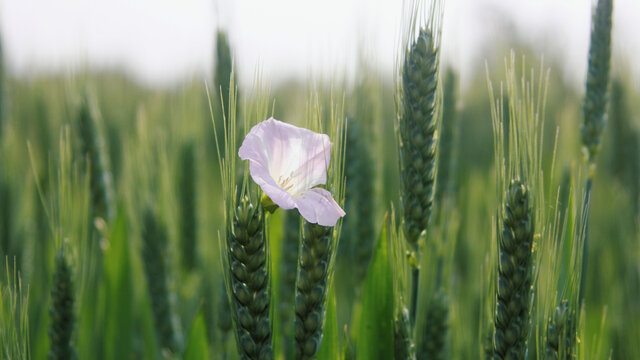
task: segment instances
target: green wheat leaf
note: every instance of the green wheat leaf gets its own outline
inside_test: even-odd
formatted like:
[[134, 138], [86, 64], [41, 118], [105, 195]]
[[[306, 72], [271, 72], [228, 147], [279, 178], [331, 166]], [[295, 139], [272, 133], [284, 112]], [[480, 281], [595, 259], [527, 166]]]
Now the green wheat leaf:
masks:
[[107, 314], [114, 314], [114, 316], [107, 316], [105, 347], [106, 354], [105, 359], [122, 359], [130, 357], [132, 348], [133, 330], [133, 280], [131, 276], [131, 268], [129, 248], [129, 241], [127, 235], [127, 227], [126, 212], [121, 208], [117, 215], [109, 237], [109, 248], [105, 251], [104, 262], [104, 272], [106, 287], [106, 300]]
[[363, 291], [363, 297], [362, 310], [357, 339], [357, 359], [393, 359], [393, 345], [394, 333], [393, 329], [394, 309], [394, 299], [392, 270], [390, 257], [387, 221], [385, 221], [367, 274]]
[[206, 327], [203, 310], [200, 310], [192, 323], [185, 352], [182, 360], [198, 360], [209, 359]]
[[341, 354], [339, 344], [339, 332], [337, 319], [336, 300], [333, 282], [332, 280], [329, 289], [325, 321], [325, 325], [323, 335], [323, 339], [317, 354], [317, 360], [337, 360], [341, 359]]

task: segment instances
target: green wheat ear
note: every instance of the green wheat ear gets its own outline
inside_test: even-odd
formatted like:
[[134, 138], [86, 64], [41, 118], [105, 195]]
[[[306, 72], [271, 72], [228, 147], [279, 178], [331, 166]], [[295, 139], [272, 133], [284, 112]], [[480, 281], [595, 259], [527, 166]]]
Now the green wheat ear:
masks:
[[[235, 81], [232, 77], [236, 78], [235, 69], [233, 65], [233, 59], [227, 33], [222, 30], [218, 30], [216, 37], [216, 51], [215, 56], [216, 60], [214, 72], [214, 86], [212, 90], [212, 94], [214, 102], [214, 111], [212, 114], [215, 120], [216, 133], [221, 135], [225, 134], [224, 121], [221, 120], [226, 116], [227, 125], [231, 120], [228, 115], [232, 110], [234, 117], [238, 109], [235, 100], [239, 97], [235, 88]], [[226, 149], [224, 147], [219, 149], [220, 156], [224, 156]], [[230, 95], [230, 90], [233, 94], [234, 104], [229, 103]]]
[[172, 352], [178, 351], [178, 343], [176, 330], [173, 321], [173, 316], [168, 283], [169, 270], [168, 265], [167, 252], [168, 240], [166, 230], [156, 217], [152, 209], [147, 208], [143, 216], [142, 240], [143, 242], [142, 252], [144, 263], [144, 267], [149, 295], [151, 302], [154, 319], [154, 324], [160, 345]]
[[374, 205], [373, 162], [357, 120], [349, 122], [346, 139], [345, 166], [346, 185], [345, 190], [345, 211], [349, 215], [344, 221], [341, 233], [342, 237], [340, 246], [346, 248], [351, 261], [355, 265], [354, 272], [354, 286], [359, 287], [364, 281], [373, 250], [375, 238], [373, 227], [374, 221]]
[[532, 294], [533, 260], [532, 252], [534, 231], [534, 219], [528, 187], [520, 179], [513, 179], [510, 184], [506, 194], [502, 223], [502, 230], [499, 240], [499, 256], [497, 302], [495, 313], [494, 355], [495, 359], [524, 359], [526, 354], [529, 328], [529, 317]]
[[[412, 325], [416, 322], [418, 292], [419, 288], [420, 239], [422, 234], [426, 232], [431, 218], [436, 178], [437, 130], [441, 113], [441, 98], [439, 82], [439, 61], [441, 33], [442, 5], [440, 1], [435, 0], [425, 9], [423, 2], [413, 2], [409, 9], [408, 27], [403, 35], [404, 41], [397, 82], [397, 105], [398, 121], [397, 125], [398, 151], [400, 163], [401, 195], [404, 234], [411, 254], [410, 261], [412, 268], [412, 282], [409, 309]], [[428, 18], [423, 22], [423, 15]], [[422, 10], [428, 10], [424, 15]]]
[[[295, 314], [294, 308], [295, 300], [295, 288], [297, 272], [297, 267], [300, 232], [300, 215], [295, 211], [285, 211], [283, 214], [283, 230], [281, 261], [280, 269], [279, 300], [278, 310], [280, 315], [280, 329], [285, 339], [285, 344], [289, 345], [292, 339], [293, 321]], [[286, 348], [285, 353], [289, 353], [289, 348]]]
[[88, 166], [87, 170], [90, 176], [91, 202], [93, 217], [101, 217], [108, 221], [114, 218], [112, 176], [109, 167], [108, 153], [106, 151], [102, 129], [102, 122], [97, 108], [89, 94], [85, 93], [82, 98], [82, 101], [79, 107], [77, 124], [79, 133], [81, 155], [88, 162]]
[[309, 223], [305, 220], [300, 245], [296, 286], [295, 307], [296, 316], [294, 326], [295, 348], [294, 346], [295, 359], [311, 359], [319, 349], [322, 338], [326, 308], [326, 303], [331, 260], [333, 249], [333, 227], [326, 227]]
[[582, 142], [586, 149], [589, 163], [593, 165], [600, 146], [601, 136], [606, 123], [606, 111], [608, 99], [609, 77], [611, 53], [611, 37], [613, 0], [598, 0], [592, 20], [591, 37], [589, 52], [588, 69], [586, 81], [586, 91], [583, 106], [583, 113], [584, 119], [581, 130]]
[[556, 310], [552, 318], [549, 319], [547, 327], [546, 358], [550, 360], [568, 360], [575, 359], [577, 355], [576, 349], [577, 339], [576, 313], [572, 310], [567, 300], [563, 300]]
[[394, 320], [394, 356], [395, 360], [415, 360], [416, 358], [411, 329], [411, 323], [409, 317], [409, 312], [403, 305], [402, 308], [398, 310], [398, 314]]
[[494, 327], [492, 326], [483, 330], [481, 341], [482, 353], [484, 360], [494, 360], [494, 349], [493, 347]]
[[412, 42], [407, 52], [402, 71], [402, 113], [399, 124], [402, 190], [402, 201], [404, 209], [404, 220], [405, 234], [408, 242], [415, 250], [421, 232], [427, 229], [431, 215], [436, 171], [436, 139], [437, 121], [436, 110], [438, 81], [439, 45], [430, 29], [422, 28], [415, 42]]
[[436, 359], [447, 359], [447, 353], [446, 345], [448, 332], [448, 317], [449, 309], [445, 294], [440, 291], [433, 298], [429, 303], [426, 312], [426, 321], [424, 325], [423, 331], [418, 333], [419, 339], [417, 357], [418, 360]]
[[270, 315], [270, 285], [268, 259], [268, 245], [266, 239], [264, 220], [264, 213], [260, 204], [254, 205], [248, 196], [243, 196], [238, 203], [227, 231], [227, 259], [229, 270], [227, 288], [231, 292], [230, 302], [236, 334], [237, 345], [241, 358], [254, 359], [268, 359], [273, 357]]
[[71, 269], [66, 259], [63, 248], [61, 248], [55, 258], [53, 278], [53, 283], [51, 291], [50, 313], [50, 326], [49, 330], [50, 348], [48, 358], [52, 360], [59, 360], [75, 359], [76, 355], [75, 350], [72, 345], [72, 336], [75, 325], [74, 304], [74, 286], [73, 286]]
[[215, 97], [218, 98], [219, 91], [221, 92], [223, 104], [227, 107], [229, 96], [229, 86], [232, 73], [232, 57], [227, 34], [223, 30], [218, 30], [217, 34], [216, 49], [216, 62], [214, 83], [216, 87], [214, 93]]

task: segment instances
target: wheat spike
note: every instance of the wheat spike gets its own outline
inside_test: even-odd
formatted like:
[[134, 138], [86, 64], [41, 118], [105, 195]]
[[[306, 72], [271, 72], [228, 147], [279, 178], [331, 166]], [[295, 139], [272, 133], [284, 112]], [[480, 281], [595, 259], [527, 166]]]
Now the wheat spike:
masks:
[[531, 200], [527, 186], [518, 178], [511, 181], [507, 191], [502, 222], [502, 230], [499, 240], [499, 256], [497, 302], [495, 313], [494, 355], [496, 359], [524, 359], [526, 352], [532, 291], [532, 275], [533, 257], [532, 252], [534, 229], [534, 218], [532, 209], [530, 205]]
[[85, 93], [82, 99], [78, 113], [78, 119], [77, 123], [80, 137], [82, 157], [88, 161], [89, 165], [88, 171], [90, 175], [91, 201], [93, 216], [97, 217], [101, 217], [108, 221], [112, 219], [114, 215], [113, 202], [113, 193], [112, 176], [109, 169], [108, 155], [105, 148], [100, 116], [97, 109], [88, 94]]
[[154, 318], [154, 323], [159, 341], [161, 346], [173, 352], [178, 351], [178, 345], [177, 336], [172, 317], [173, 317], [168, 284], [168, 278], [167, 249], [168, 241], [165, 228], [159, 222], [152, 209], [148, 208], [144, 213], [142, 234], [144, 267]]
[[347, 247], [349, 256], [355, 266], [354, 271], [355, 285], [359, 287], [364, 280], [372, 254], [375, 239], [373, 226], [374, 206], [373, 201], [374, 197], [373, 174], [373, 162], [357, 121], [350, 121], [347, 133], [345, 168], [346, 181], [345, 196], [345, 207], [349, 217], [345, 218], [341, 234], [343, 241], [339, 242], [341, 247]]
[[415, 248], [421, 232], [427, 229], [431, 214], [434, 189], [436, 166], [436, 132], [437, 126], [436, 109], [438, 80], [439, 48], [431, 30], [422, 28], [417, 39], [411, 44], [406, 56], [402, 72], [402, 104], [403, 111], [400, 120], [400, 145], [402, 189], [402, 201], [404, 209], [404, 224], [407, 241]]
[[74, 288], [72, 280], [71, 268], [68, 264], [62, 248], [61, 248], [55, 258], [53, 278], [53, 283], [51, 291], [51, 300], [49, 312], [50, 316], [50, 326], [49, 330], [50, 348], [48, 358], [52, 360], [60, 360], [75, 359], [76, 355], [75, 350], [72, 345], [72, 336], [75, 324], [74, 305]]
[[395, 360], [415, 360], [416, 358], [415, 350], [411, 333], [411, 325], [408, 311], [404, 305], [394, 320], [394, 356]]
[[294, 350], [296, 359], [311, 359], [317, 352], [321, 343], [324, 324], [331, 257], [333, 244], [332, 240], [333, 228], [305, 222], [299, 249], [298, 271], [296, 283], [295, 311], [296, 315], [294, 326], [295, 345]]
[[426, 312], [426, 320], [423, 331], [419, 333], [420, 338], [419, 349], [417, 353], [417, 360], [439, 359], [438, 360], [447, 358], [446, 344], [448, 331], [448, 313], [449, 311], [446, 298], [443, 292], [438, 292], [429, 303]]
[[571, 308], [567, 300], [563, 300], [557, 308], [552, 318], [549, 319], [547, 327], [547, 339], [546, 358], [549, 360], [570, 360], [575, 359], [577, 355], [576, 350], [576, 337], [577, 331], [575, 313]]
[[272, 331], [269, 311], [270, 305], [270, 289], [269, 270], [267, 256], [268, 251], [264, 229], [264, 214], [261, 206], [254, 206], [248, 197], [244, 196], [240, 200], [233, 216], [231, 227], [227, 232], [228, 288], [230, 292], [230, 304], [236, 333], [237, 347], [242, 359], [269, 359], [273, 357], [273, 351], [271, 343], [271, 335]]
[[285, 338], [285, 343], [288, 345], [291, 338], [293, 319], [295, 314], [294, 310], [295, 298], [295, 288], [297, 272], [298, 250], [299, 250], [300, 216], [296, 211], [287, 211], [282, 215], [284, 216], [283, 225], [282, 254], [281, 265], [280, 269], [281, 275], [279, 290], [280, 301], [279, 307], [281, 330]]
[[609, 79], [611, 52], [611, 39], [612, 17], [613, 0], [598, 0], [592, 20], [591, 35], [586, 83], [586, 91], [583, 106], [583, 113], [584, 119], [581, 131], [582, 141], [587, 151], [589, 164], [594, 162], [600, 146], [601, 136], [606, 123], [606, 111], [608, 99]]

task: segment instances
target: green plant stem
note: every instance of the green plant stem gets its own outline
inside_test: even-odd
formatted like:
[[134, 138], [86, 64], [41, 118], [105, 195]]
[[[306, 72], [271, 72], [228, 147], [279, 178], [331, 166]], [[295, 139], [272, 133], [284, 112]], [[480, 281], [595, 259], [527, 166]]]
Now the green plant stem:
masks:
[[588, 240], [589, 218], [590, 199], [592, 186], [593, 181], [591, 175], [586, 182], [584, 198], [583, 203], [582, 215], [585, 222], [583, 230], [584, 231], [583, 238], [582, 261], [581, 278], [580, 282], [579, 295], [579, 302], [580, 304], [584, 301], [586, 288], [586, 283], [588, 266]]
[[420, 272], [418, 267], [412, 268], [412, 273], [411, 280], [412, 278], [410, 305], [410, 322], [414, 327], [415, 325], [417, 309], [417, 305], [419, 285], [419, 278]]

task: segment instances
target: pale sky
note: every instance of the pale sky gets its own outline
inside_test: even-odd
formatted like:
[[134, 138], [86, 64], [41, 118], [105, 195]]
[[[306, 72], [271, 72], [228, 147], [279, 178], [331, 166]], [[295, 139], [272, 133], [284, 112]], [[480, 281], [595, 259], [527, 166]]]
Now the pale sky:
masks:
[[[399, 0], [225, 0], [4, 0], [0, 5], [0, 30], [5, 57], [10, 69], [22, 77], [49, 71], [71, 73], [76, 69], [87, 67], [97, 69], [118, 67], [124, 69], [141, 83], [153, 86], [175, 84], [186, 79], [210, 77], [214, 57], [215, 29], [219, 26], [228, 29], [241, 80], [249, 83], [258, 65], [267, 79], [276, 82], [292, 76], [303, 77], [310, 75], [353, 74], [360, 47], [383, 72], [391, 74], [398, 47], [403, 2]], [[482, 71], [487, 44], [517, 33], [536, 46], [539, 55], [560, 56], [569, 70], [570, 80], [577, 84], [583, 82], [589, 38], [591, 0], [447, 0], [445, 7], [443, 38], [443, 61], [454, 65], [465, 79], [473, 71]], [[632, 68], [637, 88], [640, 80], [640, 0], [614, 0], [614, 54], [625, 54], [626, 65]], [[509, 19], [511, 24], [505, 28], [497, 19]]]

